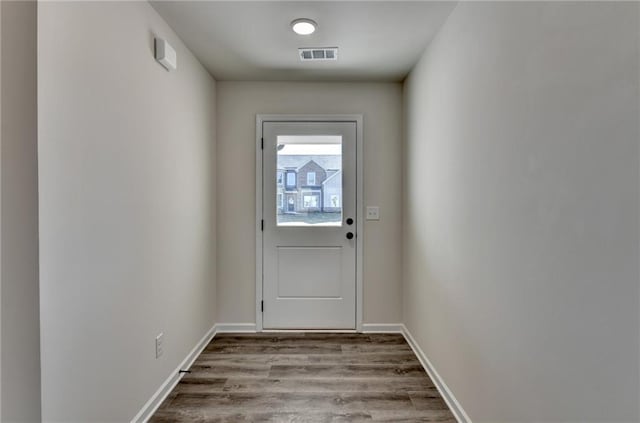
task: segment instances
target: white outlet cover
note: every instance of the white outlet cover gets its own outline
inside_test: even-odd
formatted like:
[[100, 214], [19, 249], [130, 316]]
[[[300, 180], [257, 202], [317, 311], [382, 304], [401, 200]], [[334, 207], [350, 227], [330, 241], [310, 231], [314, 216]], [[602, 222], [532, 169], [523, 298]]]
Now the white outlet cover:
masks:
[[156, 358], [162, 357], [163, 353], [163, 338], [164, 334], [160, 333], [155, 339], [156, 354]]
[[366, 220], [380, 220], [379, 211], [379, 207], [377, 206], [368, 206], [366, 209]]

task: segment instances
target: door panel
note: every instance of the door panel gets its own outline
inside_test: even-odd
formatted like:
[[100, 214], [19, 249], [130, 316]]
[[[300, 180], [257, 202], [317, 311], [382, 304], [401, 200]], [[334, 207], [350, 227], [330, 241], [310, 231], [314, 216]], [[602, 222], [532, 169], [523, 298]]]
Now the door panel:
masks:
[[342, 266], [342, 247], [278, 247], [278, 266], [277, 270], [278, 292], [278, 298], [341, 298], [341, 277], [340, 270]]
[[346, 225], [346, 219], [356, 219], [356, 122], [263, 122], [263, 215], [264, 221], [263, 244], [263, 328], [268, 329], [356, 329], [356, 240], [346, 236], [348, 232], [355, 233], [356, 224]]

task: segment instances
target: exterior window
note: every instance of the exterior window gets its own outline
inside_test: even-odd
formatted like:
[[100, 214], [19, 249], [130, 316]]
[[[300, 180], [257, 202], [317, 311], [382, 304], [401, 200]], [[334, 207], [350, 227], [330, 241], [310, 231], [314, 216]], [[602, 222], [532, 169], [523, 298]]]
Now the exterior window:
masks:
[[282, 171], [278, 171], [277, 174], [277, 183], [278, 185], [282, 185], [283, 183], [283, 173]]
[[335, 208], [340, 207], [340, 196], [338, 195], [331, 195], [330, 200], [330, 205]]
[[306, 208], [318, 208], [319, 200], [319, 196], [317, 195], [304, 195], [303, 198], [303, 207]]
[[314, 172], [308, 172], [307, 175], [307, 185], [316, 185], [316, 173]]
[[296, 175], [295, 171], [287, 171], [286, 176], [286, 188], [289, 189], [295, 189], [297, 184], [296, 183]]

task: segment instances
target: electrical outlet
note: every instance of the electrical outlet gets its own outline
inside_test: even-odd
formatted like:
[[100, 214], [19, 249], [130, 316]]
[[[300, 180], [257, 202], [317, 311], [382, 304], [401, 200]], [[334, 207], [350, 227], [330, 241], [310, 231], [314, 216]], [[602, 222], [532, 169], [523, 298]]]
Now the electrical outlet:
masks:
[[163, 346], [164, 334], [160, 333], [155, 339], [156, 359], [160, 358], [163, 354]]
[[380, 220], [379, 211], [379, 207], [377, 206], [368, 206], [366, 209], [366, 220]]

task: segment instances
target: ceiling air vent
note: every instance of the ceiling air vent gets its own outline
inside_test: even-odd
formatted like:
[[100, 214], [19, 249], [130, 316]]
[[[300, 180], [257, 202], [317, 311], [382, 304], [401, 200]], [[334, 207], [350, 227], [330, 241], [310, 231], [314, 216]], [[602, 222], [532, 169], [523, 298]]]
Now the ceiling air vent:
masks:
[[299, 48], [299, 56], [301, 61], [325, 61], [329, 60], [333, 61], [337, 60], [338, 56], [338, 47], [332, 47], [330, 48]]

